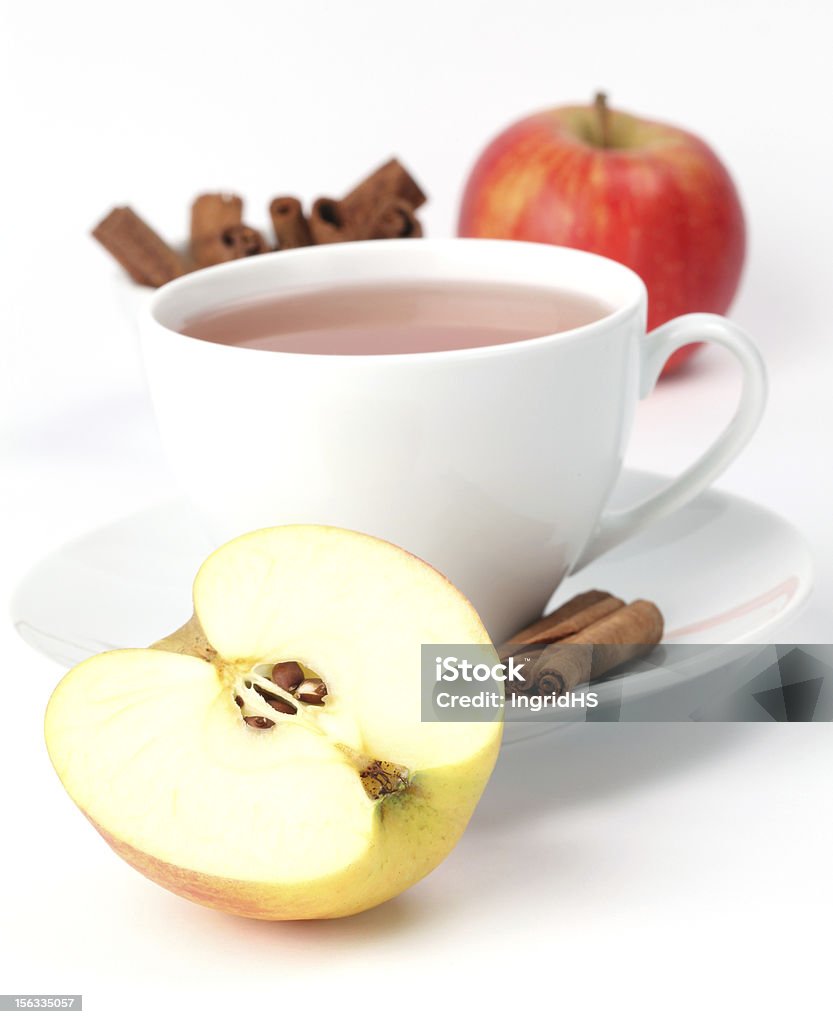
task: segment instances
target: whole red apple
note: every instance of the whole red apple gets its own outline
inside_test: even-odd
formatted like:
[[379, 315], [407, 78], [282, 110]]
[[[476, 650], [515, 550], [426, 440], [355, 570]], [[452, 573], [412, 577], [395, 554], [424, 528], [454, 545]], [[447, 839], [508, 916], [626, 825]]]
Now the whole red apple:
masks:
[[[608, 108], [602, 93], [592, 105], [561, 107], [527, 117], [502, 132], [480, 156], [466, 185], [459, 220], [459, 235], [519, 239], [563, 245], [596, 252], [624, 263], [644, 278], [649, 294], [648, 323], [649, 329], [687, 312], [726, 313], [737, 289], [745, 252], [745, 224], [737, 191], [725, 167], [707, 144], [687, 131]], [[666, 365], [664, 373], [686, 359], [697, 346], [692, 345], [678, 351]]]

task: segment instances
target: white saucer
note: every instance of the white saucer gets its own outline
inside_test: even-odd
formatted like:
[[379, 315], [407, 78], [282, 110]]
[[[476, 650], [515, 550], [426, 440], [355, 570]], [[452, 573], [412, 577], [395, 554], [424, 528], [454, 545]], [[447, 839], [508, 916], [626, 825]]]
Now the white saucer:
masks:
[[[706, 651], [693, 645], [713, 645], [708, 667], [719, 649], [723, 661], [733, 658], [724, 646], [764, 642], [772, 638], [774, 630], [799, 610], [811, 590], [813, 564], [805, 541], [787, 521], [752, 503], [719, 491], [710, 491], [661, 523], [609, 553], [562, 584], [555, 600], [559, 603], [574, 594], [592, 588], [607, 589], [630, 601], [642, 596], [657, 602], [667, 620], [663, 655], [627, 671], [627, 689], [616, 700], [633, 700], [665, 690], [701, 672]], [[11, 605], [14, 624], [25, 641], [61, 664], [69, 666], [94, 653], [113, 648], [144, 646], [171, 632], [191, 616], [190, 587], [198, 566], [213, 547], [189, 503], [181, 500], [148, 509], [96, 530], [62, 547], [33, 568], [20, 584]], [[629, 505], [665, 484], [663, 477], [626, 470], [614, 494], [613, 506]], [[523, 719], [542, 717], [532, 713]]]

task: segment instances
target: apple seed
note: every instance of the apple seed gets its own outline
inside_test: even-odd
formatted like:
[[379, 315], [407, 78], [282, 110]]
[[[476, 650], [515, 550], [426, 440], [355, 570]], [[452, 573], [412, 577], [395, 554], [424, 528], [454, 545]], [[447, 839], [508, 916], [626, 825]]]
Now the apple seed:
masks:
[[272, 709], [284, 714], [295, 715], [298, 709], [295, 705], [279, 696], [274, 694], [258, 685], [254, 683], [254, 689]]
[[271, 673], [271, 679], [273, 683], [282, 689], [288, 692], [294, 692], [303, 681], [304, 675], [297, 661], [290, 661], [288, 662], [278, 663], [273, 666]]
[[277, 697], [271, 696], [264, 696], [266, 703], [274, 710], [282, 714], [295, 715], [298, 709], [294, 705]]
[[271, 729], [275, 724], [272, 720], [263, 716], [244, 716], [244, 722], [249, 726], [256, 729]]
[[295, 694], [298, 700], [304, 703], [314, 705], [323, 705], [328, 692], [326, 686], [323, 681], [317, 678], [307, 678], [298, 687]]

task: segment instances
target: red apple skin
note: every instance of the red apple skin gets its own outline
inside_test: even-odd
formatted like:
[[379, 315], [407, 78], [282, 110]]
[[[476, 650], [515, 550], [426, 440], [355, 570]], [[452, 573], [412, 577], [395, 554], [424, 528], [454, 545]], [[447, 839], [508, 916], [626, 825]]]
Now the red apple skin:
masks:
[[[610, 147], [601, 148], [599, 112], [595, 107], [561, 107], [530, 116], [509, 127], [490, 143], [479, 158], [465, 187], [458, 227], [460, 236], [517, 239], [562, 245], [595, 252], [624, 263], [640, 275], [649, 289], [648, 328], [653, 328], [681, 314], [692, 312], [726, 313], [737, 290], [745, 254], [745, 223], [738, 193], [724, 165], [705, 142], [682, 129], [609, 110]], [[688, 345], [674, 354], [665, 366], [664, 373], [680, 365], [698, 346]]]

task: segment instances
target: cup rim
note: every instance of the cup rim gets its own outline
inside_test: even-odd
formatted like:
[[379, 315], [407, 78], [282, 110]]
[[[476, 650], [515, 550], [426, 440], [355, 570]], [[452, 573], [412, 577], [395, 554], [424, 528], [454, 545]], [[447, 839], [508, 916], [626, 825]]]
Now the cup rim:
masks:
[[[499, 357], [509, 352], [527, 351], [545, 346], [564, 346], [596, 330], [617, 326], [647, 301], [647, 289], [641, 277], [622, 263], [590, 251], [547, 243], [504, 239], [451, 237], [447, 238], [396, 239], [340, 242], [265, 253], [192, 271], [157, 288], [141, 312], [141, 319], [155, 329], [174, 336], [183, 343], [242, 353], [247, 358], [276, 358], [299, 360], [355, 361], [384, 363], [464, 360]], [[268, 263], [290, 260], [314, 260], [326, 250], [326, 258], [348, 259], [366, 251], [380, 254], [413, 251], [417, 246], [424, 250], [500, 248], [510, 254], [549, 254], [556, 260], [566, 258], [592, 265], [603, 266], [619, 275], [632, 289], [631, 299], [617, 306], [604, 316], [581, 326], [546, 335], [502, 343], [457, 349], [453, 348], [420, 352], [356, 353], [287, 352], [222, 344], [186, 335], [162, 320], [159, 307], [168, 304], [181, 293], [233, 275], [241, 277]]]

